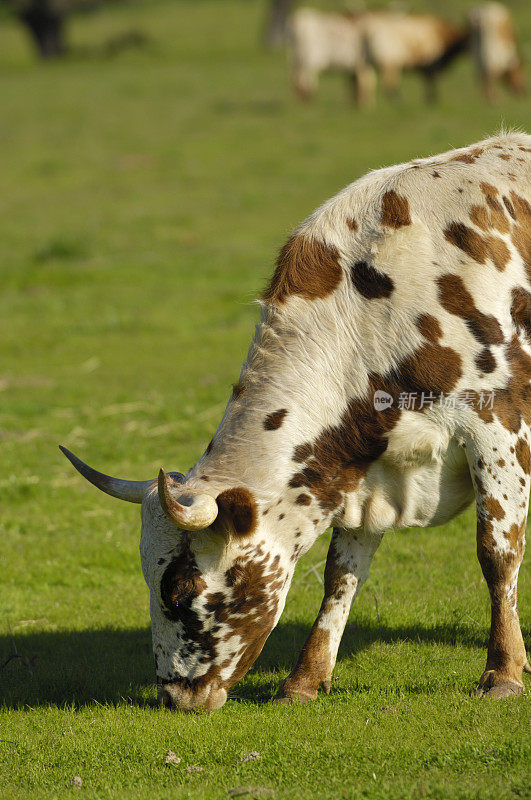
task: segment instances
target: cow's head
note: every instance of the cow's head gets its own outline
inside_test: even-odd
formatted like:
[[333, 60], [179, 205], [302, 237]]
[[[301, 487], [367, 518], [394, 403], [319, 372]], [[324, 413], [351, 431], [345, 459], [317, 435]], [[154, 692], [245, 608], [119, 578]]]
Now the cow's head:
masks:
[[106, 493], [127, 501], [142, 503], [141, 557], [143, 574], [150, 591], [150, 608], [159, 702], [169, 707], [217, 709], [225, 702], [228, 689], [245, 674], [256, 659], [282, 611], [294, 568], [293, 548], [278, 537], [267, 535], [267, 516], [258, 513], [256, 501], [245, 487], [206, 491], [204, 478], [186, 481], [182, 474], [161, 472], [157, 480], [137, 482], [115, 479], [93, 470], [66, 449], [60, 448], [83, 476]]

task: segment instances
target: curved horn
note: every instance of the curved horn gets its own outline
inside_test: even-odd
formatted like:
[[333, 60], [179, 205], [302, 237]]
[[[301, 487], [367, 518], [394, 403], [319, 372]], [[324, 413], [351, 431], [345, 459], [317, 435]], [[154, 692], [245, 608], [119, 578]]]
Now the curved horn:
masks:
[[104, 492], [119, 499], [136, 503], [141, 503], [147, 490], [153, 486], [154, 480], [144, 481], [129, 481], [111, 477], [95, 470], [83, 462], [67, 449], [59, 444], [59, 447], [62, 452], [79, 472], [91, 483]]
[[[218, 508], [215, 498], [209, 494], [188, 490], [168, 477], [161, 467], [158, 477], [158, 491], [160, 504], [167, 517], [181, 529], [189, 531], [196, 531], [205, 529], [217, 518]], [[176, 487], [180, 488], [178, 496], [174, 497], [172, 490]]]

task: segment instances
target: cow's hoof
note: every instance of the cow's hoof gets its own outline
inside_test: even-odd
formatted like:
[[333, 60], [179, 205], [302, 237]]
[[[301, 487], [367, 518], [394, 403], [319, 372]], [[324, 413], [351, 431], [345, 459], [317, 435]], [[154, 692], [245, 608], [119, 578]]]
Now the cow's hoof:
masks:
[[517, 684], [510, 682], [503, 682], [494, 685], [490, 689], [486, 689], [483, 687], [478, 687], [476, 690], [476, 695], [490, 698], [499, 699], [511, 697], [517, 697], [523, 693], [523, 687]]
[[495, 670], [489, 670], [483, 674], [477, 687], [474, 693], [475, 696], [497, 699], [516, 697], [522, 694], [525, 688], [522, 685], [512, 681], [502, 680], [497, 680]]

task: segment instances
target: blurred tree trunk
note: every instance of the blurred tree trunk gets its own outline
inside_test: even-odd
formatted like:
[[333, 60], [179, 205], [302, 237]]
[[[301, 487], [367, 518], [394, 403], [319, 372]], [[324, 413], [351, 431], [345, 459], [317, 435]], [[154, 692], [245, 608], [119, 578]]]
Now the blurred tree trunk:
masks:
[[18, 13], [19, 18], [27, 28], [37, 48], [39, 55], [45, 59], [61, 56], [65, 53], [64, 30], [64, 11], [53, 7], [47, 0], [35, 0], [25, 8], [21, 9]]
[[265, 44], [272, 49], [278, 49], [286, 42], [286, 27], [287, 19], [291, 11], [294, 0], [271, 0], [264, 35]]

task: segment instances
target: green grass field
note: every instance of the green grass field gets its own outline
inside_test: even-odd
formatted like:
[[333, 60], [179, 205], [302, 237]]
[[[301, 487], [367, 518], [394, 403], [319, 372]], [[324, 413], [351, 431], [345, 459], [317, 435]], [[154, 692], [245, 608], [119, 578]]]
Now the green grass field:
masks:
[[[175, 0], [135, 4], [73, 19], [70, 30], [73, 53], [61, 63], [37, 64], [20, 28], [5, 19], [0, 30], [1, 162], [0, 429], [1, 452], [0, 493], [0, 794], [7, 799], [83, 796], [90, 798], [226, 798], [234, 786], [256, 787], [245, 797], [302, 798], [529, 798], [529, 700], [482, 701], [469, 696], [484, 667], [489, 621], [488, 594], [476, 559], [474, 510], [439, 530], [391, 533], [383, 543], [343, 638], [331, 694], [308, 706], [276, 707], [270, 699], [295, 660], [320, 604], [322, 566], [329, 536], [323, 537], [298, 566], [284, 614], [257, 663], [218, 713], [181, 715], [156, 708], [147, 591], [140, 573], [138, 508], [103, 496], [77, 476], [56, 447], [61, 442], [107, 473], [138, 479], [154, 477], [160, 465], [184, 471], [199, 457], [217, 425], [259, 316], [254, 300], [271, 270], [276, 252], [291, 228], [323, 200], [369, 169], [473, 142], [504, 125], [530, 128], [530, 102], [502, 95], [497, 107], [485, 107], [465, 59], [442, 80], [440, 103], [426, 108], [418, 79], [407, 77], [400, 104], [381, 99], [374, 110], [361, 113], [349, 105], [341, 77], [328, 77], [314, 105], [298, 105], [290, 96], [284, 55], [262, 50], [259, 36], [265, 5], [251, 0]], [[102, 58], [101, 42], [133, 28], [149, 37], [145, 47]], [[525, 562], [519, 579], [522, 628], [529, 638], [531, 583]], [[531, 43], [531, 6], [523, 0], [513, 4], [522, 40]], [[162, 760], [170, 747], [183, 761], [167, 767]], [[458, 18], [466, 4], [453, 0], [446, 8]], [[261, 760], [238, 763], [255, 749]]]

